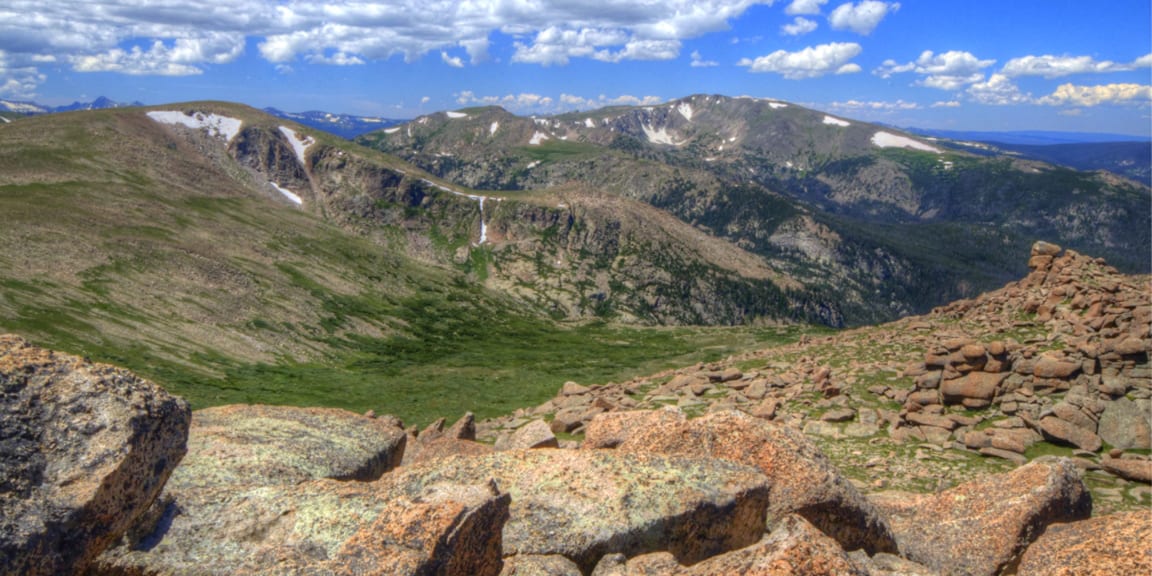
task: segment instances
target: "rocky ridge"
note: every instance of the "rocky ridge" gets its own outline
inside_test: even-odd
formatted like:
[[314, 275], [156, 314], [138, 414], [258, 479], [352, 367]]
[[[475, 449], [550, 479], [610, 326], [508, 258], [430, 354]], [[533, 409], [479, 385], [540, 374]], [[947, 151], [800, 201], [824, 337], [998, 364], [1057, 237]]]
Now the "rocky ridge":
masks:
[[934, 490], [987, 471], [1003, 471], [1048, 452], [1071, 456], [1088, 474], [1099, 504], [1108, 509], [1152, 504], [1148, 451], [1152, 435], [1152, 369], [1149, 364], [1152, 293], [1148, 277], [1123, 276], [1104, 261], [1038, 241], [1030, 259], [1031, 274], [998, 290], [936, 308], [929, 314], [884, 325], [807, 338], [796, 344], [618, 383], [590, 385], [567, 384], [548, 403], [477, 425], [480, 438], [495, 441], [514, 436], [527, 422], [546, 421], [555, 435], [588, 441], [604, 432], [589, 426], [597, 418], [611, 418], [614, 412], [642, 409], [672, 410], [691, 416], [729, 408], [798, 428], [813, 437], [862, 487], [872, 491], [887, 488]]

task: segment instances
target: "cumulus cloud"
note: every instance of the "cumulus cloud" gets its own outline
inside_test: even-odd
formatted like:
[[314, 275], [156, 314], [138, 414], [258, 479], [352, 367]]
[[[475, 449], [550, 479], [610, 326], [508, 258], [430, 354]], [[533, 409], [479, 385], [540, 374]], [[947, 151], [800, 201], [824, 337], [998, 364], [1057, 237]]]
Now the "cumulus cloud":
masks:
[[801, 17], [796, 17], [791, 24], [786, 24], [781, 27], [782, 34], [793, 36], [800, 36], [812, 32], [817, 29], [818, 25], [816, 21]]
[[448, 55], [444, 50], [440, 52], [441, 59], [444, 63], [452, 67], [459, 68], [463, 68], [464, 66], [462, 59], [459, 57], [453, 57]]
[[663, 99], [657, 96], [646, 96], [640, 97], [627, 94], [611, 97], [602, 94], [595, 98], [588, 98], [567, 94], [561, 94], [560, 101], [567, 109], [589, 109], [610, 106], [650, 106], [662, 103]]
[[772, 72], [777, 73], [788, 79], [801, 79], [818, 77], [833, 73], [842, 74], [859, 72], [860, 68], [857, 64], [848, 62], [862, 51], [861, 45], [854, 43], [830, 43], [807, 48], [796, 52], [789, 52], [781, 50], [753, 59], [744, 58], [739, 61], [738, 65], [748, 67], [750, 72], [761, 73]]
[[533, 93], [508, 94], [503, 96], [480, 96], [471, 91], [464, 91], [456, 95], [456, 101], [462, 105], [497, 105], [516, 110], [529, 109], [551, 106], [555, 102], [552, 98]]
[[834, 102], [828, 104], [830, 108], [843, 111], [862, 111], [885, 112], [908, 110], [916, 110], [922, 108], [918, 103], [901, 100], [891, 101], [867, 101], [850, 100], [846, 101]]
[[862, 35], [869, 35], [890, 12], [895, 12], [900, 8], [900, 4], [895, 2], [884, 2], [877, 0], [864, 0], [858, 3], [849, 2], [839, 6], [827, 17], [832, 29], [843, 30], [850, 30]]
[[695, 67], [714, 67], [719, 65], [718, 61], [704, 60], [699, 51], [697, 50], [692, 52], [690, 56], [691, 60], [690, 66]]
[[1038, 103], [1059, 106], [1068, 106], [1091, 107], [1099, 105], [1116, 104], [1147, 104], [1152, 103], [1152, 86], [1128, 83], [1088, 86], [1080, 86], [1069, 83], [1058, 86], [1053, 93], [1038, 100]]
[[1047, 78], [1054, 78], [1077, 74], [1094, 73], [1105, 73], [1129, 71], [1152, 65], [1152, 53], [1127, 64], [1108, 61], [1098, 61], [1089, 56], [1062, 56], [1046, 55], [1036, 56], [1030, 55], [1013, 59], [1007, 62], [1000, 73], [1010, 77], [1027, 76], [1041, 76]]
[[1032, 95], [1021, 92], [1008, 76], [999, 73], [990, 75], [987, 81], [975, 83], [968, 87], [967, 94], [975, 101], [982, 104], [999, 105], [1024, 104], [1033, 102]]
[[793, 0], [785, 10], [786, 13], [792, 15], [812, 15], [820, 13], [822, 5], [826, 4], [829, 0]]
[[983, 81], [985, 77], [982, 70], [996, 63], [993, 59], [981, 60], [969, 52], [961, 51], [950, 51], [938, 54], [926, 49], [915, 61], [902, 64], [890, 59], [883, 62], [873, 73], [883, 78], [889, 78], [894, 75], [911, 72], [924, 76], [916, 85], [945, 90], [957, 90], [964, 86]]
[[950, 101], [938, 101], [933, 103], [930, 107], [933, 108], [957, 108], [961, 106], [961, 102], [954, 100]]
[[133, 46], [128, 49], [116, 48], [96, 54], [75, 56], [71, 60], [74, 69], [83, 72], [117, 72], [133, 75], [151, 75], [180, 76], [201, 74], [204, 70], [198, 65], [207, 64], [223, 64], [233, 61], [243, 53], [243, 37], [236, 34], [208, 33], [199, 36], [178, 38], [169, 45], [159, 40], [153, 42], [149, 47]]
[[[410, 62], [428, 54], [463, 49], [473, 65], [489, 60], [489, 37], [495, 32], [517, 38], [512, 61], [560, 66], [577, 57], [612, 62], [631, 60], [668, 60], [678, 58], [683, 41], [730, 28], [728, 23], [756, 4], [772, 5], [773, 0], [672, 0], [656, 3], [614, 0], [591, 3], [545, 0], [529, 2], [500, 0], [439, 0], [432, 5], [422, 0], [375, 2], [344, 0], [89, 0], [7, 0], [0, 4], [0, 50], [27, 60], [34, 56], [71, 64], [77, 71], [112, 71], [130, 74], [186, 75], [204, 72], [205, 66], [235, 60], [249, 40], [258, 47], [259, 55], [274, 65], [288, 67], [301, 60], [317, 64], [351, 65], [400, 56]], [[26, 86], [39, 73], [15, 75], [24, 65], [5, 67], [0, 86]], [[443, 61], [454, 67], [461, 57], [451, 55]]]
[[38, 72], [34, 66], [20, 66], [13, 63], [4, 51], [0, 50], [0, 96], [17, 99], [32, 99], [35, 95], [37, 87], [46, 80], [46, 76]]

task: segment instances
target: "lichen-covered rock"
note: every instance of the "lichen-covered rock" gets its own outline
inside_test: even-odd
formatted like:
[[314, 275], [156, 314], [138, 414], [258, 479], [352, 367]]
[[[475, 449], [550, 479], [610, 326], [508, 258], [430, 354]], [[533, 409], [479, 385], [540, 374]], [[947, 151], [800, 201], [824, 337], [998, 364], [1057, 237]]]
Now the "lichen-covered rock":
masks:
[[444, 482], [466, 484], [491, 479], [512, 497], [509, 520], [503, 532], [504, 555], [564, 555], [588, 573], [605, 554], [618, 553], [630, 555], [666, 549], [687, 564], [756, 542], [764, 532], [765, 511], [768, 504], [768, 480], [756, 469], [720, 460], [640, 454], [622, 454], [611, 451], [527, 450], [494, 453], [483, 457], [451, 457], [425, 465], [399, 469], [388, 477], [388, 482], [416, 494], [426, 485]]
[[557, 555], [518, 555], [505, 558], [503, 569], [499, 576], [582, 576], [580, 569], [575, 563], [563, 556]]
[[[160, 510], [153, 511], [148, 522], [133, 529], [133, 536], [98, 559], [99, 564], [129, 574], [159, 568], [196, 571], [201, 566], [220, 566], [226, 572], [249, 561], [257, 545], [283, 530], [284, 522], [294, 523], [298, 514], [303, 514], [318, 526], [338, 523], [346, 533], [357, 530], [360, 522], [372, 520], [380, 509], [378, 503], [366, 508], [357, 502], [371, 500], [370, 494], [357, 490], [353, 484], [335, 491], [336, 484], [319, 484], [333, 488], [330, 494], [305, 492], [306, 501], [293, 502], [291, 487], [318, 479], [369, 480], [377, 478], [401, 462], [406, 434], [390, 420], [369, 418], [338, 409], [240, 405], [217, 407], [194, 412], [188, 439], [188, 455], [167, 484]], [[342, 518], [322, 518], [335, 494], [346, 500], [329, 510]], [[326, 540], [328, 549], [343, 541]], [[314, 542], [313, 536], [301, 536], [302, 541]]]
[[509, 495], [497, 493], [488, 485], [429, 484], [418, 491], [398, 490], [386, 482], [342, 482], [331, 480], [314, 480], [292, 485], [265, 486], [247, 489], [221, 488], [191, 489], [208, 493], [197, 499], [196, 509], [175, 511], [163, 528], [136, 546], [115, 548], [98, 558], [95, 573], [105, 575], [168, 574], [269, 576], [475, 574], [494, 576], [500, 572], [501, 529], [508, 513]]
[[157, 497], [170, 473], [184, 455], [190, 415], [187, 403], [125, 370], [38, 348], [15, 336], [0, 336], [0, 574], [22, 576], [67, 574], [81, 571], [104, 549], [123, 534]]
[[1030, 576], [1108, 576], [1124, 574], [1152, 574], [1152, 517], [1146, 509], [1050, 526], [1023, 554], [1015, 573]]
[[586, 425], [584, 440], [580, 448], [587, 449], [616, 448], [630, 437], [645, 430], [683, 423], [687, 418], [678, 408], [669, 409], [610, 412], [597, 415]]
[[900, 545], [900, 552], [908, 558], [948, 575], [997, 575], [1051, 524], [1084, 519], [1091, 515], [1091, 498], [1074, 463], [1068, 459], [1040, 459], [1010, 472], [970, 482], [934, 495], [884, 493], [873, 496], [873, 500], [886, 515]]
[[230, 405], [198, 410], [193, 415], [188, 441], [188, 456], [172, 478], [172, 488], [220, 486], [224, 485], [245, 486], [282, 484], [322, 478], [369, 480], [376, 478], [401, 462], [406, 440], [405, 433], [390, 420], [370, 418], [339, 409], [254, 405]]
[[1101, 439], [1114, 447], [1122, 449], [1152, 449], [1152, 411], [1149, 407], [1152, 401], [1145, 399], [1134, 401], [1123, 396], [1105, 403], [1099, 422], [1098, 433]]
[[629, 561], [624, 574], [628, 576], [650, 576], [674, 574], [681, 576], [781, 576], [785, 575], [806, 576], [863, 576], [867, 574], [855, 565], [836, 541], [825, 535], [800, 516], [790, 514], [780, 519], [770, 534], [751, 546], [713, 557], [688, 567], [674, 566], [671, 558], [660, 554], [649, 555]]
[[558, 448], [558, 441], [548, 423], [542, 420], [534, 420], [518, 428], [510, 435], [501, 437], [495, 444], [495, 449], [501, 451], [510, 450], [544, 448]]
[[1146, 484], [1152, 484], [1152, 461], [1146, 460], [1135, 460], [1105, 457], [1100, 462], [1100, 466], [1105, 470], [1115, 475], [1128, 480], [1145, 483]]
[[769, 516], [771, 520], [792, 513], [799, 514], [849, 550], [862, 548], [872, 553], [897, 551], [894, 539], [885, 521], [851, 483], [840, 474], [814, 444], [800, 432], [734, 411], [712, 413], [700, 418], [638, 430], [619, 446], [618, 451], [718, 458], [756, 467], [771, 479]]
[[420, 463], [456, 455], [471, 456], [479, 456], [490, 453], [494, 450], [493, 446], [473, 441], [443, 436], [430, 441], [425, 441], [421, 439], [409, 440], [405, 447], [402, 463], [403, 466], [410, 466]]

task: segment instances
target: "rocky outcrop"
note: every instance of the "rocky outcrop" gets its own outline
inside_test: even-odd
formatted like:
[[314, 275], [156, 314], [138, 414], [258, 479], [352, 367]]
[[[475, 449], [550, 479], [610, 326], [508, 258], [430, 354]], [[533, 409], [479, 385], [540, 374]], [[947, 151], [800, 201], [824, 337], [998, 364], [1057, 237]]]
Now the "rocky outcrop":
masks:
[[757, 468], [770, 478], [769, 524], [791, 513], [798, 514], [850, 550], [864, 549], [870, 553], [897, 551], [896, 544], [886, 523], [873, 507], [832, 465], [816, 446], [798, 431], [763, 421], [736, 411], [712, 413], [697, 419], [640, 428], [618, 446], [619, 451], [716, 458], [736, 462]]
[[1142, 510], [1099, 517], [1072, 523], [1052, 525], [1026, 550], [1012, 573], [1033, 576], [1100, 576], [1126, 574], [1152, 574], [1152, 519], [1147, 510]]
[[737, 574], [747, 576], [772, 576], [788, 574], [811, 576], [865, 576], [869, 573], [855, 565], [838, 543], [797, 515], [789, 515], [780, 519], [771, 533], [752, 546], [708, 559], [688, 567], [680, 566], [668, 553], [657, 553], [638, 557], [628, 561], [623, 570], [614, 573], [624, 576], [653, 576], [674, 574], [682, 576], [725, 576]]
[[291, 541], [306, 555], [309, 546], [324, 550], [327, 558], [365, 523], [371, 522], [385, 505], [372, 490], [357, 483], [340, 483], [321, 479], [366, 481], [376, 479], [401, 462], [406, 436], [391, 419], [375, 419], [336, 409], [249, 405], [207, 408], [194, 413], [188, 437], [188, 454], [181, 466], [174, 472], [155, 511], [127, 539], [98, 559], [98, 569], [114, 574], [204, 570], [209, 573], [256, 570], [267, 561], [266, 554], [282, 554]]
[[961, 485], [935, 495], [879, 494], [872, 498], [888, 519], [904, 556], [946, 574], [974, 576], [999, 574], [1051, 524], [1081, 520], [1090, 517], [1092, 507], [1091, 498], [1077, 468], [1069, 459], [1034, 461], [1009, 473]]
[[763, 533], [768, 499], [768, 480], [755, 469], [720, 460], [594, 451], [554, 450], [503, 451], [480, 457], [452, 457], [427, 465], [400, 469], [387, 481], [412, 492], [439, 482], [467, 484], [491, 479], [501, 490], [511, 494], [510, 516], [503, 533], [504, 555], [563, 555], [588, 572], [607, 554], [620, 553], [630, 556], [651, 551], [668, 551], [686, 565], [757, 541]]
[[194, 413], [188, 439], [188, 456], [170, 483], [172, 489], [224, 486], [251, 486], [289, 484], [311, 479], [368, 480], [377, 478], [401, 462], [406, 441], [403, 430], [387, 419], [374, 419], [338, 409], [255, 405], [235, 405], [202, 409]]
[[125, 370], [38, 348], [16, 336], [0, 336], [0, 574], [14, 576], [71, 574], [81, 571], [105, 548], [122, 535], [156, 498], [168, 477], [184, 455], [190, 415], [187, 403]]

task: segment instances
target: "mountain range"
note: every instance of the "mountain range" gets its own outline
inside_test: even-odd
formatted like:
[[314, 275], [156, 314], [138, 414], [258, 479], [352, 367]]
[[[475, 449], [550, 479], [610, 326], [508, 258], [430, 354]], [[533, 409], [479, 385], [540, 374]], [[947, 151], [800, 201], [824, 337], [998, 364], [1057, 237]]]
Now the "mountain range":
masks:
[[[20, 117], [0, 126], [0, 203], [7, 222], [0, 235], [0, 328], [75, 353], [87, 354], [139, 370], [202, 405], [260, 400], [359, 407], [386, 392], [401, 412], [418, 401], [427, 413], [454, 413], [446, 401], [490, 411], [545, 399], [564, 379], [593, 369], [603, 381], [648, 358], [683, 361], [685, 354], [721, 354], [781, 334], [775, 325], [855, 325], [896, 318], [986, 290], [1022, 274], [1024, 255], [1038, 237], [1106, 258], [1123, 271], [1147, 272], [1150, 259], [1149, 187], [1106, 173], [1088, 173], [1013, 157], [974, 155], [905, 133], [772, 100], [696, 95], [658, 106], [612, 108], [545, 118], [520, 117], [495, 107], [439, 112], [363, 135], [355, 142], [241, 105], [213, 101]], [[704, 324], [752, 327], [718, 332], [687, 328]]]

